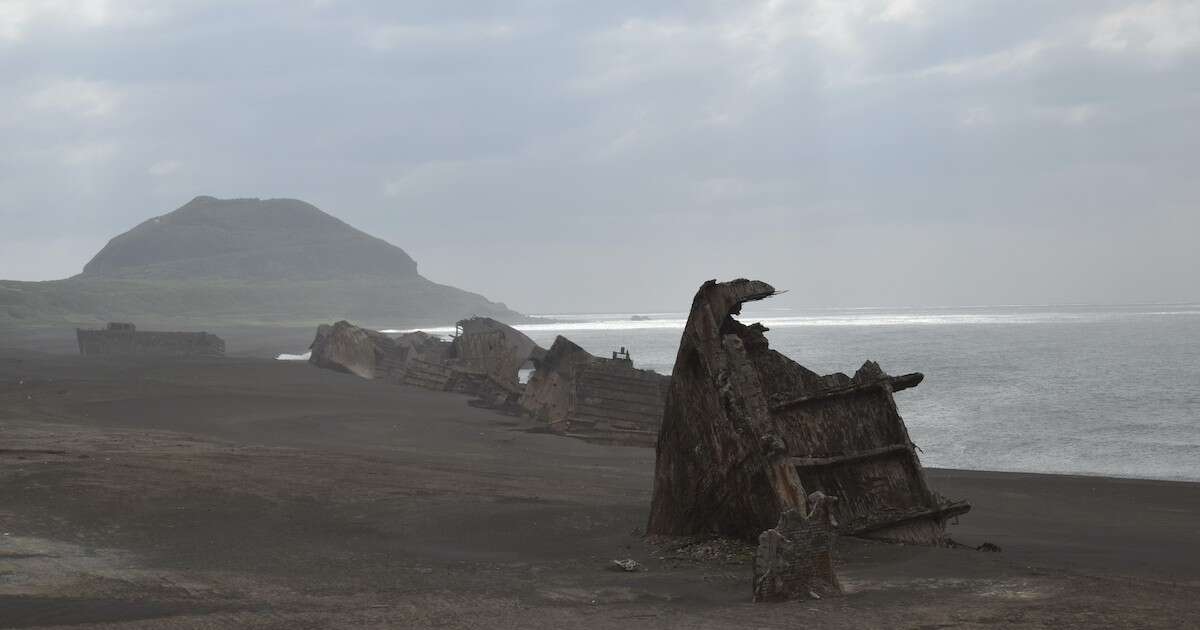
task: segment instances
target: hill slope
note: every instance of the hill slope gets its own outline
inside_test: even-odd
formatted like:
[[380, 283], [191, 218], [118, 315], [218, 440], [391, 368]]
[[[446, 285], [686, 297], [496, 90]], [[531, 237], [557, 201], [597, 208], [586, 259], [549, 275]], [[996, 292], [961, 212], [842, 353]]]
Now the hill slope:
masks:
[[252, 199], [217, 200], [211, 197], [199, 197], [173, 212], [148, 220], [113, 239], [83, 268], [83, 277], [128, 277], [174, 279], [218, 278], [226, 280], [331, 279], [371, 276], [404, 279], [418, 278], [416, 262], [398, 247], [360, 231], [302, 201], [287, 199], [256, 200]]
[[400, 248], [356, 229], [300, 200], [217, 199], [199, 196], [175, 211], [149, 220], [112, 239], [85, 267], [81, 274], [68, 279], [43, 282], [0, 281], [0, 327], [87, 325], [113, 320], [127, 320], [149, 325], [201, 326], [244, 325], [307, 325], [345, 318], [368, 325], [393, 326], [444, 323], [475, 314], [519, 322], [524, 316], [474, 293], [431, 282], [417, 273], [417, 263]]

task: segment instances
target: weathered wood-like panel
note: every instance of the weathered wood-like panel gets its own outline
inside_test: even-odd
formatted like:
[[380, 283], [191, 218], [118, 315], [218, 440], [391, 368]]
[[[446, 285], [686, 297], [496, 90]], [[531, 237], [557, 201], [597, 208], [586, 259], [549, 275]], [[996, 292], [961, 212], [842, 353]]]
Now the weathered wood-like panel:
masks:
[[441, 391], [449, 389], [449, 385], [454, 371], [443, 362], [429, 361], [419, 358], [413, 358], [408, 364], [401, 381], [402, 383], [434, 390]]
[[854, 395], [814, 399], [806, 403], [771, 412], [779, 421], [785, 433], [785, 440], [795, 456], [834, 456], [894, 444], [907, 444], [907, 437], [897, 415], [884, 412], [891, 404], [891, 394], [880, 385]]
[[537, 368], [522, 394], [519, 404], [526, 413], [545, 422], [553, 431], [578, 435], [589, 439], [631, 444], [648, 444], [652, 442], [660, 424], [669, 378], [651, 371], [635, 369], [629, 359], [596, 357], [560, 335], [537, 364]]

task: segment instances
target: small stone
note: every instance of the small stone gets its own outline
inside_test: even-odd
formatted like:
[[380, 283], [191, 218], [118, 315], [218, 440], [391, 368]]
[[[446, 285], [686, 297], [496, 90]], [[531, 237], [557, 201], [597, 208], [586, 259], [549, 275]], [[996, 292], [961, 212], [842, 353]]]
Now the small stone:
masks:
[[614, 570], [618, 570], [626, 572], [636, 572], [641, 570], [641, 565], [636, 561], [632, 559], [613, 559], [612, 563]]

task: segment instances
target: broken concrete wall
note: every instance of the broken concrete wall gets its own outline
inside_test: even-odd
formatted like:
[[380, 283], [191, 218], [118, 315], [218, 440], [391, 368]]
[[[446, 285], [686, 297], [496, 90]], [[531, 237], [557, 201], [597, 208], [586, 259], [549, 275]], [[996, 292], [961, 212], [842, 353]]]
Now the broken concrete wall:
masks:
[[[657, 435], [670, 378], [652, 371], [635, 369], [629, 357], [597, 358], [560, 335], [549, 352], [539, 347], [529, 337], [509, 326], [487, 318], [472, 318], [460, 321], [453, 341], [444, 341], [420, 331], [394, 337], [341, 322], [320, 326], [311, 348], [310, 362], [315, 365], [350, 372], [365, 378], [386, 379], [428, 389], [466, 393], [475, 397], [474, 405], [527, 414], [546, 423], [553, 432], [576, 434], [589, 439], [626, 444], [651, 445]], [[536, 367], [528, 385], [519, 383], [519, 370], [529, 362]]]
[[482, 317], [473, 317], [457, 322], [457, 335], [453, 339], [455, 368], [462, 371], [487, 377], [496, 385], [515, 393], [520, 391], [519, 370], [530, 361], [540, 358], [545, 352], [527, 336], [514, 328], [490, 318]]
[[397, 344], [405, 349], [405, 357], [396, 371], [400, 383], [441, 391], [446, 390], [452, 374], [449, 364], [452, 354], [452, 343], [420, 331], [401, 334], [395, 339]]
[[138, 331], [132, 323], [110, 323], [105, 330], [77, 329], [77, 340], [81, 355], [87, 356], [129, 356], [220, 357], [225, 355], [225, 343], [220, 337], [206, 332], [172, 332]]
[[317, 366], [349, 372], [368, 379], [383, 379], [440, 391], [450, 390], [483, 396], [490, 399], [516, 397], [520, 392], [518, 373], [521, 366], [532, 358], [541, 356], [542, 350], [525, 335], [506, 325], [487, 318], [473, 318], [459, 322], [459, 333], [453, 341], [446, 341], [420, 331], [406, 333], [395, 337], [356, 326], [344, 321], [319, 327], [311, 349], [310, 362]]
[[527, 414], [547, 424], [553, 431], [561, 433], [566, 432], [569, 420], [574, 410], [575, 388], [574, 382], [580, 365], [595, 357], [561, 335], [556, 337], [551, 347], [537, 363], [536, 368], [525, 387], [518, 404]]
[[345, 321], [339, 321], [331, 325], [320, 325], [310, 348], [309, 362], [319, 367], [351, 373], [366, 379], [397, 379], [402, 371], [410, 346], [398, 343], [388, 335], [356, 326]]
[[555, 432], [577, 434], [595, 439], [626, 444], [650, 443], [655, 437], [661, 419], [669, 377], [647, 370], [635, 369], [629, 359], [596, 357], [560, 335], [540, 360], [521, 396], [519, 405], [527, 414], [544, 422]]
[[776, 527], [760, 533], [754, 562], [753, 599], [757, 602], [781, 601], [812, 598], [841, 593], [842, 589], [833, 567], [833, 553], [836, 536], [830, 507], [837, 499], [816, 491], [807, 498], [812, 511], [807, 515], [796, 509], [789, 509], [782, 514]]
[[891, 393], [918, 384], [920, 374], [892, 378], [868, 361], [853, 378], [840, 374], [820, 376], [770, 348], [761, 324], [745, 325], [735, 319], [743, 303], [770, 297], [776, 291], [764, 282], [741, 279], [726, 283], [706, 282], [696, 294], [681, 340], [658, 439], [654, 495], [648, 527], [650, 533], [683, 535], [717, 533], [751, 539], [778, 521], [780, 514], [790, 509], [804, 510], [806, 494], [817, 490], [839, 498], [834, 513], [841, 533], [934, 544], [943, 538], [945, 520], [969, 510], [967, 503], [946, 501], [931, 491]]

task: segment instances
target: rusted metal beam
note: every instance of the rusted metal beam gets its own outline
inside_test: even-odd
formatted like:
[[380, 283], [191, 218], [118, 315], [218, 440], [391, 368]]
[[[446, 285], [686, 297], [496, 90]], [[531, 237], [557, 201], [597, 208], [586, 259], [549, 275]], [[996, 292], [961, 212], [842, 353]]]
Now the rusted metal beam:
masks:
[[884, 516], [861, 525], [849, 524], [842, 529], [842, 534], [856, 536], [922, 519], [928, 519], [943, 521], [970, 512], [971, 506], [968, 502], [961, 501], [941, 505], [932, 508]]
[[924, 375], [920, 373], [911, 373], [869, 383], [849, 385], [844, 387], [832, 389], [816, 394], [799, 397], [777, 403], [771, 406], [770, 411], [775, 412], [785, 410], [797, 406], [817, 401], [838, 397], [851, 395], [876, 389], [888, 384], [893, 392], [915, 387], [923, 380]]
[[900, 452], [911, 452], [912, 446], [905, 444], [896, 444], [839, 456], [827, 457], [793, 457], [789, 458], [789, 463], [799, 468], [809, 468], [830, 466], [851, 463], [885, 456]]

